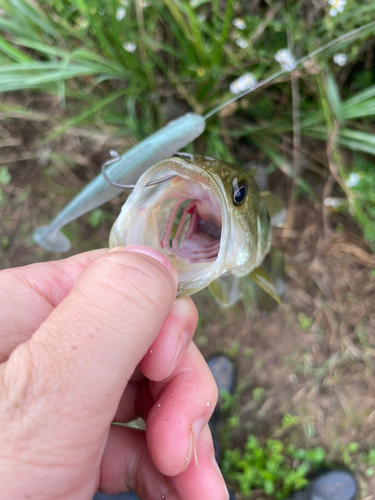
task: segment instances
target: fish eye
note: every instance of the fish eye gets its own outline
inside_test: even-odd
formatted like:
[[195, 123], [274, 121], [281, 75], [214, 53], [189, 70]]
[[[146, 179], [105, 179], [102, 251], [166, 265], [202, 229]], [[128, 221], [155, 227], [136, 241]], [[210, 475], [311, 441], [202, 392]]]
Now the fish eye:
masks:
[[248, 185], [246, 181], [242, 180], [239, 181], [236, 177], [233, 181], [233, 203], [236, 205], [241, 205], [245, 200], [247, 195], [248, 189]]

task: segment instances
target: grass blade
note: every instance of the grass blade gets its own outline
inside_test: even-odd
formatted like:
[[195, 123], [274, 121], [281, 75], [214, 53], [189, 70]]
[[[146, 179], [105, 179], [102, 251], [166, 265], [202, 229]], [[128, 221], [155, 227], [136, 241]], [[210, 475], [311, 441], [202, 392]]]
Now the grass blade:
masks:
[[95, 103], [82, 113], [71, 119], [66, 121], [60, 126], [46, 137], [43, 140], [41, 144], [48, 142], [56, 138], [70, 128], [77, 125], [92, 115], [96, 113], [101, 109], [126, 93], [128, 89], [122, 89], [118, 91], [111, 94], [105, 98]]
[[332, 72], [327, 71], [323, 80], [325, 90], [328, 102], [330, 106], [333, 113], [340, 124], [343, 124], [344, 120], [342, 108], [342, 104], [338, 88], [334, 78], [331, 73]]

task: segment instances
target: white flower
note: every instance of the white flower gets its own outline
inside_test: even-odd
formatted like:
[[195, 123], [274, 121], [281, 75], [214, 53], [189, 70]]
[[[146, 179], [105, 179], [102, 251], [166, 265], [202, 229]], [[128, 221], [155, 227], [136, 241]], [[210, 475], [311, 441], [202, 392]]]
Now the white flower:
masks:
[[296, 67], [296, 63], [295, 59], [293, 55], [289, 50], [290, 49], [280, 49], [275, 55], [275, 60], [280, 63], [282, 71], [291, 71]]
[[350, 188], [351, 188], [357, 185], [360, 180], [360, 175], [357, 174], [359, 173], [351, 173], [346, 181], [346, 186]]
[[328, 4], [332, 6], [331, 7], [329, 11], [329, 15], [332, 17], [334, 17], [339, 13], [343, 12], [344, 8], [345, 5], [347, 0], [329, 0]]
[[236, 41], [236, 45], [243, 49], [245, 49], [247, 48], [249, 44], [244, 38], [240, 37], [238, 37]]
[[125, 16], [126, 15], [126, 11], [124, 7], [119, 7], [116, 12], [116, 19], [117, 21], [121, 21]]
[[83, 29], [88, 27], [89, 23], [88, 20], [84, 18], [80, 18], [77, 24], [78, 24], [79, 27]]
[[151, 4], [151, 2], [147, 0], [138, 0], [139, 2], [140, 7], [143, 8], [149, 7]]
[[246, 24], [244, 20], [242, 18], [238, 17], [233, 20], [233, 25], [237, 28], [241, 30], [244, 30], [246, 28]]
[[239, 78], [233, 81], [230, 86], [230, 91], [234, 94], [238, 94], [243, 92], [247, 90], [251, 90], [254, 89], [257, 83], [257, 79], [253, 73], [248, 72], [243, 75]]
[[330, 207], [335, 209], [341, 207], [345, 207], [347, 204], [347, 200], [343, 198], [338, 198], [328, 197], [324, 199], [324, 204], [326, 207]]
[[200, 20], [198, 21], [205, 22], [207, 18], [206, 14], [202, 13], [201, 13], [197, 15], [197, 18]]
[[135, 51], [136, 49], [136, 44], [132, 42], [128, 41], [129, 42], [125, 42], [123, 45], [124, 50], [131, 53]]
[[336, 64], [340, 66], [344, 66], [346, 64], [347, 60], [347, 55], [344, 53], [339, 53], [334, 55], [333, 60]]

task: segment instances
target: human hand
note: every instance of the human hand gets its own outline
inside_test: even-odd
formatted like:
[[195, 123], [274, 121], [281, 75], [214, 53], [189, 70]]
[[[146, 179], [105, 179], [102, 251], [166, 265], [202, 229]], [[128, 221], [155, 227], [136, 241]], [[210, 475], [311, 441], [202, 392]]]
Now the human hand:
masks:
[[[59, 261], [0, 271], [0, 495], [2, 500], [32, 499], [37, 500], [90, 500], [97, 489], [112, 494], [133, 489], [142, 500], [223, 500], [229, 497], [215, 460], [212, 440], [207, 423], [217, 400], [217, 388], [206, 363], [191, 340], [196, 326], [197, 313], [191, 298], [176, 299], [177, 274], [167, 259], [153, 249], [133, 246], [126, 249], [98, 250]], [[146, 422], [146, 432], [110, 423], [130, 421], [141, 415]]]

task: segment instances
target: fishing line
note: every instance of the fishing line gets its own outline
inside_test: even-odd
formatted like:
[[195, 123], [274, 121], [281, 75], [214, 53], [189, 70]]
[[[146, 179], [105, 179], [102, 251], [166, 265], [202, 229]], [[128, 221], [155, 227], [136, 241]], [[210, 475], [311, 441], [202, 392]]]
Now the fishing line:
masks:
[[[217, 106], [202, 116], [206, 120], [214, 114], [218, 112], [228, 105], [271, 82], [282, 75], [291, 73], [295, 68], [292, 70], [281, 69], [263, 80], [262, 80], [252, 87], [233, 97], [224, 103]], [[372, 21], [361, 27], [355, 29], [333, 40], [295, 61], [296, 67], [322, 52], [347, 40], [368, 28], [375, 25], [375, 21]]]
[[[119, 155], [102, 164], [101, 168], [101, 172], [106, 182], [112, 186], [124, 189], [135, 189], [135, 184], [121, 184], [114, 181], [110, 179], [107, 175], [105, 171], [106, 167], [118, 161], [121, 157]], [[149, 181], [146, 185], [146, 187], [150, 187], [162, 183], [171, 179], [178, 175], [172, 174], [167, 176], [162, 177], [153, 181]]]
[[[107, 172], [118, 181], [133, 182], [143, 172], [159, 161], [172, 156], [185, 147], [203, 133], [208, 118], [233, 102], [291, 72], [292, 65], [289, 69], [282, 68], [250, 89], [250, 84], [245, 91], [236, 95], [227, 101], [215, 107], [203, 115], [192, 113], [188, 113], [174, 120], [131, 148], [120, 157], [119, 153], [112, 152], [112, 158], [105, 162], [101, 168], [103, 175], [98, 176], [89, 184], [47, 225], [40, 226], [34, 233], [34, 240], [47, 250], [52, 251], [64, 252], [70, 249], [71, 245], [67, 237], [61, 230], [65, 225], [93, 209], [104, 204], [118, 194], [121, 189], [134, 189], [135, 184], [121, 184], [109, 178]], [[293, 62], [294, 67], [300, 64], [316, 55], [345, 41], [352, 40], [365, 30], [374, 26], [375, 20], [363, 26], [351, 31], [313, 51], [306, 56]], [[173, 177], [169, 175], [153, 180], [145, 185], [152, 186], [163, 183]], [[187, 157], [187, 153], [179, 153], [180, 156]]]
[[[355, 29], [333, 40], [295, 61], [295, 67], [291, 70], [285, 69], [281, 69], [256, 84], [251, 88], [246, 90], [239, 94], [234, 96], [225, 102], [218, 105], [203, 115], [203, 119], [206, 120], [227, 106], [236, 101], [266, 85], [272, 82], [283, 75], [290, 74], [296, 68], [303, 63], [324, 51], [341, 43], [348, 40], [359, 33], [375, 25], [375, 21], [371, 21], [365, 25]], [[109, 178], [105, 171], [106, 167], [118, 161], [122, 157], [116, 152], [116, 156], [113, 158], [105, 162], [101, 167], [101, 172], [106, 182], [112, 186], [124, 189], [134, 189], [136, 184], [121, 184], [114, 181]], [[175, 175], [168, 175], [147, 183], [146, 187], [154, 186], [167, 181], [177, 176]], [[180, 156], [193, 157], [188, 153], [181, 153], [176, 153], [176, 156]]]

